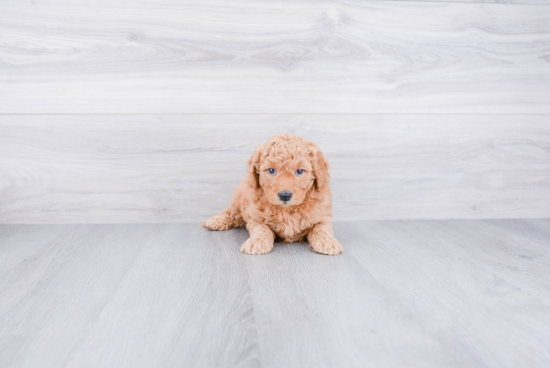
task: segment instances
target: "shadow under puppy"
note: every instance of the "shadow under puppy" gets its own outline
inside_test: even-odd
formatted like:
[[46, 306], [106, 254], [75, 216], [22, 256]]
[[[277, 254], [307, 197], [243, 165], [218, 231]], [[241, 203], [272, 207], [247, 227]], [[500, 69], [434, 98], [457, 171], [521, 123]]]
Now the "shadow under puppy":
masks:
[[316, 144], [305, 140], [299, 136], [287, 133], [274, 136], [265, 144], [258, 147], [248, 162], [247, 174], [235, 190], [229, 207], [201, 224], [212, 230], [226, 230], [238, 227], [246, 227], [250, 234], [250, 238], [239, 249], [246, 254], [259, 254], [271, 252], [276, 239], [285, 242], [301, 241], [306, 237], [314, 251], [324, 254], [335, 255], [343, 251], [342, 245], [334, 238], [331, 220], [331, 195], [329, 183], [328, 163]]

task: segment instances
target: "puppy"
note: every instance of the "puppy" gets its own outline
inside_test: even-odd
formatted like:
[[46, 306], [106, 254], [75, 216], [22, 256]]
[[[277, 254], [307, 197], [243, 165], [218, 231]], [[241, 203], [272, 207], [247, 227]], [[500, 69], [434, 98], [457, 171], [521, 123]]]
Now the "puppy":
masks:
[[275, 241], [292, 242], [301, 241], [306, 237], [315, 252], [335, 256], [343, 251], [343, 247], [334, 237], [331, 222], [331, 195], [329, 183], [328, 163], [317, 144], [303, 140], [300, 136], [290, 134], [281, 134], [273, 137], [265, 144], [256, 148], [254, 153], [248, 162], [247, 174], [235, 190], [229, 207], [201, 224], [212, 230], [227, 230], [233, 228], [246, 226], [250, 234], [250, 238], [239, 249], [246, 254], [261, 254], [271, 252]]

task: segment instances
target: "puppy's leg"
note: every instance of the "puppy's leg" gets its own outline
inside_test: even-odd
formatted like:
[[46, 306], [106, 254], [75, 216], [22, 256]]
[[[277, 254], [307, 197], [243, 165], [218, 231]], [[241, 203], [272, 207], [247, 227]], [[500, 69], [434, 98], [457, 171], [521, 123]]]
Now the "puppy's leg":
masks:
[[244, 226], [244, 222], [241, 216], [233, 211], [231, 207], [225, 210], [207, 220], [207, 221], [202, 223], [202, 227], [203, 226], [212, 230], [216, 230], [221, 231]]
[[307, 238], [310, 244], [310, 247], [316, 252], [329, 255], [335, 255], [339, 254], [343, 252], [343, 247], [334, 237], [333, 231], [331, 223], [319, 223], [321, 224], [316, 224], [308, 234]]
[[273, 248], [275, 236], [274, 232], [266, 225], [259, 224], [249, 223], [246, 227], [250, 234], [250, 238], [241, 246], [240, 251], [249, 254], [260, 254], [269, 253]]

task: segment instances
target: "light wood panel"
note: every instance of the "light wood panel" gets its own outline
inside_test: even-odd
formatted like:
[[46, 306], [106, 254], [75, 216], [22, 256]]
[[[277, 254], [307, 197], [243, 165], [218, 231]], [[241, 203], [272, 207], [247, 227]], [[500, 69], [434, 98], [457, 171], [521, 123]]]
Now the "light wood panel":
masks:
[[331, 163], [334, 214], [336, 220], [424, 218], [529, 218], [550, 216], [550, 122], [548, 116], [458, 115], [176, 115], [16, 116], [0, 116], [0, 223], [109, 223], [132, 222], [199, 222], [225, 208], [235, 187], [245, 174], [246, 162], [256, 146], [263, 143], [274, 134], [291, 132], [318, 143]]
[[1, 45], [0, 51], [0, 113], [487, 113], [550, 113], [550, 13], [548, 5], [363, 1], [279, 1], [259, 2], [254, 0], [224, 1], [77, 1], [49, 1], [0, 3]]
[[0, 364], [3, 368], [18, 367], [290, 367], [459, 367], [514, 368], [519, 366], [547, 368], [550, 364], [550, 283], [549, 220], [455, 220], [451, 221], [415, 221], [335, 222], [335, 234], [346, 249], [342, 255], [331, 257], [312, 252], [305, 243], [277, 244], [269, 255], [250, 256], [239, 253], [239, 245], [249, 237], [245, 229], [214, 233], [196, 225], [162, 224], [118, 225], [54, 225], [0, 226]]
[[[546, 5], [550, 5], [547, 0], [391, 0], [393, 1], [416, 2], [427, 2], [450, 3], [483, 3], [504, 4], [531, 4]], [[368, 1], [387, 1], [385, 0], [365, 0]]]

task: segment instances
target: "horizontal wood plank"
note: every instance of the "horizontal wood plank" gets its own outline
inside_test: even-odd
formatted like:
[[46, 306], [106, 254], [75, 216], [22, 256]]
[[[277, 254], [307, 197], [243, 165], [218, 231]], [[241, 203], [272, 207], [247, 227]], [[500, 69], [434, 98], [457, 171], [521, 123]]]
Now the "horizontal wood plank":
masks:
[[[392, 0], [392, 1], [415, 2], [427, 2], [450, 3], [483, 3], [504, 4], [532, 4], [545, 5], [549, 5], [549, 2], [546, 0]], [[385, 0], [369, 0], [372, 1], [387, 1]]]
[[69, 2], [57, 0], [45, 2], [3, 2], [0, 6], [0, 113], [527, 113], [550, 113], [550, 12], [548, 6], [536, 5], [465, 3], [361, 1], [280, 1], [260, 2], [252, 0], [224, 1], [95, 1]]
[[0, 223], [117, 223], [140, 222], [199, 222], [225, 208], [229, 203], [233, 190], [245, 174], [246, 162], [255, 148], [273, 135], [285, 132], [295, 133], [318, 143], [331, 164], [334, 215], [337, 220], [384, 219], [502, 218], [550, 217], [550, 117], [546, 115], [240, 115], [187, 115], [0, 115]]

